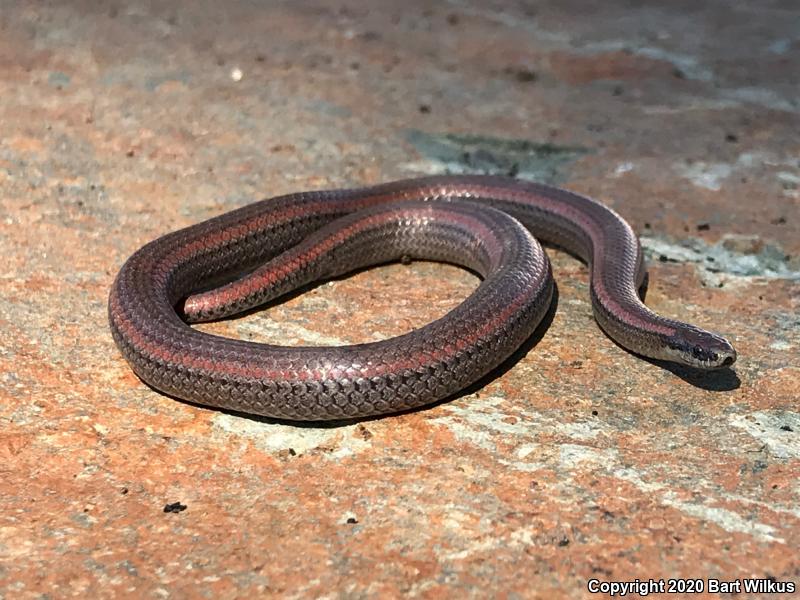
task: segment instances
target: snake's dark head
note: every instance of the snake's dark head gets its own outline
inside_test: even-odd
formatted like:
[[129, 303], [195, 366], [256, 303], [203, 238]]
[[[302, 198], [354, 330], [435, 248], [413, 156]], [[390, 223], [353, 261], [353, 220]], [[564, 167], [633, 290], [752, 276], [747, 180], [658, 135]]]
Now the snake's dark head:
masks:
[[669, 360], [695, 368], [706, 370], [716, 369], [730, 366], [736, 361], [737, 353], [733, 346], [724, 338], [716, 334], [691, 326], [684, 326], [669, 338], [667, 349]]

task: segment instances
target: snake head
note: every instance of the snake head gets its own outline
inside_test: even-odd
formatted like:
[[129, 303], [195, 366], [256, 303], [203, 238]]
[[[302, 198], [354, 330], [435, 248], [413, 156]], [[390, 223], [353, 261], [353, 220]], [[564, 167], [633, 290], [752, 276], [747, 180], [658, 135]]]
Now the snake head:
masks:
[[736, 361], [737, 355], [736, 351], [726, 339], [718, 335], [692, 326], [685, 325], [669, 338], [667, 349], [669, 360], [698, 369], [708, 370], [731, 366]]

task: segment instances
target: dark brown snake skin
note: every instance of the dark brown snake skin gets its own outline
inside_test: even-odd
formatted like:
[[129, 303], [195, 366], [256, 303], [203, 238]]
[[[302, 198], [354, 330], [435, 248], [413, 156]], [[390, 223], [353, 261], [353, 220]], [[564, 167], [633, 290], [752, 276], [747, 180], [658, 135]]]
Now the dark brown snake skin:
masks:
[[[737, 353], [724, 338], [687, 324], [660, 317], [643, 305], [638, 292], [646, 282], [646, 270], [639, 242], [630, 226], [611, 209], [591, 199], [553, 187], [494, 176], [441, 176], [402, 181], [360, 189], [298, 193], [258, 202], [162, 237], [141, 248], [123, 265], [111, 289], [108, 315], [115, 342], [136, 373], [152, 387], [185, 400], [233, 410], [291, 420], [327, 420], [388, 413], [421, 406], [454, 394], [496, 367], [528, 338], [547, 312], [554, 291], [549, 261], [534, 237], [566, 249], [590, 264], [592, 302], [597, 322], [610, 337], [634, 353], [707, 370], [733, 364]], [[233, 315], [276, 298], [312, 282], [368, 266], [408, 257], [450, 262], [476, 271], [483, 280], [474, 293], [446, 316], [405, 335], [379, 342], [339, 347], [282, 347], [214, 336], [191, 328], [187, 323]]]

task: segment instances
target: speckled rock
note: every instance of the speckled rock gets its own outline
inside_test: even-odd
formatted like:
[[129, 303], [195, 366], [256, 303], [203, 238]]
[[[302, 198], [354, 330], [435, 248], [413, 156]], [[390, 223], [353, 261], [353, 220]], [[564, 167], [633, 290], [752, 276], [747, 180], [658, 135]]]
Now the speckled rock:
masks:
[[[800, 44], [795, 3], [564, 1], [334, 2], [16, 2], [0, 0], [0, 414], [0, 598], [392, 598], [585, 598], [589, 581], [761, 578], [800, 584], [800, 137]], [[323, 425], [286, 424], [209, 410], [162, 396], [138, 381], [114, 347], [106, 322], [107, 291], [119, 266], [141, 243], [264, 196], [305, 189], [357, 185], [443, 171], [497, 172], [550, 181], [607, 201], [639, 230], [651, 263], [650, 306], [731, 337], [741, 354], [734, 370], [704, 376], [647, 363], [615, 346], [593, 323], [584, 265], [552, 251], [560, 298], [551, 325], [516, 359], [466, 394], [425, 410], [374, 420]], [[345, 344], [397, 336], [447, 312], [478, 284], [473, 276], [451, 266], [418, 263], [378, 268], [329, 283], [263, 311], [201, 328], [221, 334], [284, 344]]]

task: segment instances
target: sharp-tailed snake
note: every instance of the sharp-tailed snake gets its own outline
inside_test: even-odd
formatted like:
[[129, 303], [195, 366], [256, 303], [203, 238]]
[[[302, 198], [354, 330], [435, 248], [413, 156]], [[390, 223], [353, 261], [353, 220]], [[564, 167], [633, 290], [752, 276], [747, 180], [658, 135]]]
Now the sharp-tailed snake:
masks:
[[[728, 340], [700, 328], [656, 315], [644, 305], [639, 295], [646, 283], [646, 269], [639, 241], [629, 224], [608, 207], [587, 197], [541, 184], [490, 176], [435, 176], [355, 189], [298, 193], [258, 202], [158, 238], [134, 253], [122, 267], [109, 294], [109, 319], [115, 342], [138, 376], [159, 391], [196, 403], [289, 420], [328, 420], [389, 413], [417, 407], [448, 397], [479, 379], [509, 357], [533, 332], [550, 307], [554, 286], [549, 261], [536, 238], [563, 248], [585, 261], [591, 269], [591, 299], [597, 323], [615, 342], [637, 354], [708, 370], [733, 364], [737, 354]], [[445, 261], [471, 269], [483, 279], [472, 295], [443, 317], [410, 333], [378, 342], [336, 347], [286, 347], [225, 338], [198, 331], [187, 324], [230, 316], [265, 303], [311, 283], [368, 266], [406, 258]]]

